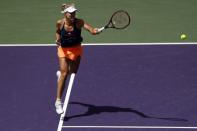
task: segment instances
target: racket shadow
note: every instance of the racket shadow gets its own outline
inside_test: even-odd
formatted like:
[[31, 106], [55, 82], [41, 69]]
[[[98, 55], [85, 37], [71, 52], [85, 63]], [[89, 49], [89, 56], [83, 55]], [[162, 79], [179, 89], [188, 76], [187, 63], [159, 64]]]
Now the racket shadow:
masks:
[[125, 108], [114, 106], [98, 106], [90, 104], [87, 104], [79, 102], [70, 102], [69, 104], [77, 105], [82, 106], [87, 108], [87, 111], [83, 113], [77, 115], [69, 116], [65, 116], [64, 121], [68, 121], [75, 118], [88, 117], [88, 116], [97, 115], [104, 113], [133, 113], [141, 117], [142, 118], [148, 119], [146, 118], [153, 119], [157, 119], [170, 121], [174, 121], [187, 122], [188, 120], [180, 118], [167, 118], [151, 116], [147, 115], [144, 113], [139, 111], [132, 108]]

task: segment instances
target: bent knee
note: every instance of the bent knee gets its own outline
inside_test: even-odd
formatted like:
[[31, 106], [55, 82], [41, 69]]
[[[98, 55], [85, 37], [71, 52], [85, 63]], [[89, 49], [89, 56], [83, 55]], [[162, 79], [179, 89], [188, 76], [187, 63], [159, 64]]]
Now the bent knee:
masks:
[[64, 78], [68, 75], [68, 72], [66, 71], [61, 71], [61, 77], [65, 77]]

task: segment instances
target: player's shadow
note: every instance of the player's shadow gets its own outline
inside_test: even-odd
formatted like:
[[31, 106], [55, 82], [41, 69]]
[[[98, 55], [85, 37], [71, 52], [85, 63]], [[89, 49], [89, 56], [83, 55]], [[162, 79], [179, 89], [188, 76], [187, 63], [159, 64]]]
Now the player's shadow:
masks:
[[172, 121], [179, 121], [184, 122], [188, 121], [188, 120], [180, 118], [166, 118], [151, 116], [147, 115], [144, 113], [134, 109], [130, 108], [125, 108], [113, 106], [99, 106], [88, 104], [77, 102], [71, 102], [68, 104], [73, 104], [78, 105], [89, 108], [87, 110], [87, 111], [81, 114], [70, 116], [66, 116], [64, 119], [64, 121], [69, 121], [71, 119], [82, 117], [92, 116], [93, 115], [97, 115], [103, 113], [120, 113], [118, 112], [125, 113], [133, 113], [141, 117], [142, 118], [158, 119]]

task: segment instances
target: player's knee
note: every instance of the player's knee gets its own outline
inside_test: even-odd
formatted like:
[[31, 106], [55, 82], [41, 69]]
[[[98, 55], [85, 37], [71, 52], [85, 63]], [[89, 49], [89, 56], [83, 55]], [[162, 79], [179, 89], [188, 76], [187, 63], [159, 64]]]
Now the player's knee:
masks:
[[67, 75], [68, 74], [67, 71], [61, 71], [61, 77], [65, 78]]

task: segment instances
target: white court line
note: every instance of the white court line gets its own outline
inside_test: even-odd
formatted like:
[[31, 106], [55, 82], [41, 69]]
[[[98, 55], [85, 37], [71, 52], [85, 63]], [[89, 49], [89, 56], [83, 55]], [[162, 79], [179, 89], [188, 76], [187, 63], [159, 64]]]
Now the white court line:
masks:
[[70, 77], [70, 79], [68, 87], [65, 98], [63, 106], [63, 110], [64, 112], [65, 113], [61, 114], [58, 126], [57, 131], [61, 131], [62, 129], [63, 124], [66, 113], [69, 100], [72, 88], [74, 82], [75, 74], [76, 73], [72, 73]]
[[[178, 43], [172, 42], [168, 42], [170, 43], [84, 43], [81, 45], [88, 46], [103, 46], [108, 45], [106, 46], [110, 45], [114, 46], [119, 45], [197, 45], [197, 42], [182, 42]], [[2, 44], [4, 43], [0, 44], [0, 47], [7, 47], [12, 46], [10, 47], [21, 46], [28, 46], [26, 47], [30, 46], [34, 46], [32, 47], [37, 46], [35, 47], [40, 46], [56, 46], [56, 44]]]
[[197, 129], [197, 127], [180, 127], [176, 126], [178, 127], [174, 126], [61, 126], [64, 128], [99, 128], [114, 129]]

